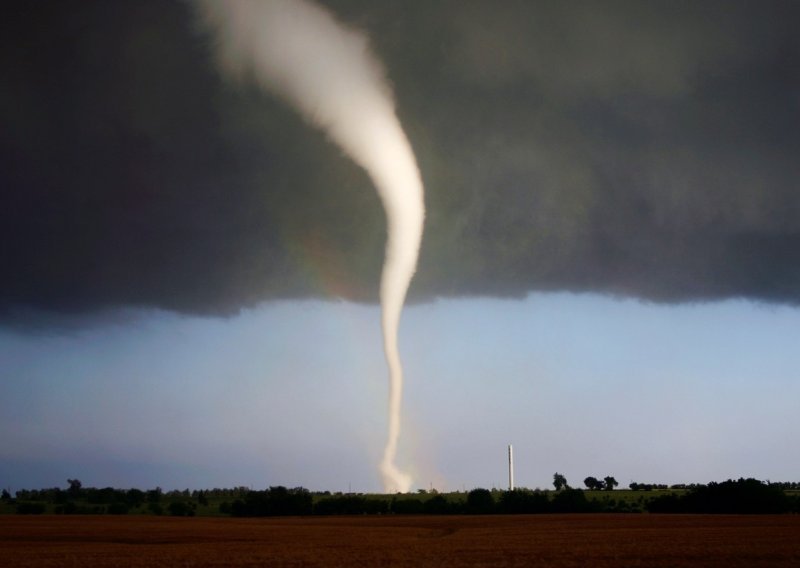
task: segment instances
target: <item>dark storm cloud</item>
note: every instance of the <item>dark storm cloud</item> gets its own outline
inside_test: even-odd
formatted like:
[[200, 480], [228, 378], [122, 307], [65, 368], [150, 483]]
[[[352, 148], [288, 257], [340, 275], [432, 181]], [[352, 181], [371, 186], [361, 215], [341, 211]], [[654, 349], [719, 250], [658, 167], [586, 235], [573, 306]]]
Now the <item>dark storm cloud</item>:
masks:
[[[326, 2], [341, 18], [368, 31], [395, 87], [399, 114], [414, 146], [426, 184], [428, 213], [421, 263], [411, 298], [472, 294], [521, 295], [536, 289], [591, 290], [672, 302], [742, 296], [791, 303], [800, 301], [800, 67], [800, 43], [794, 28], [800, 12], [797, 2], [376, 2], [341, 0]], [[197, 32], [187, 3], [84, 1], [18, 2], [3, 7], [0, 100], [1, 261], [0, 310], [7, 318], [34, 310], [80, 313], [117, 306], [149, 306], [199, 313], [228, 313], [266, 299], [330, 294], [361, 300], [375, 300], [384, 242], [384, 215], [367, 177], [285, 106], [251, 88], [226, 84], [211, 65], [208, 39]]]

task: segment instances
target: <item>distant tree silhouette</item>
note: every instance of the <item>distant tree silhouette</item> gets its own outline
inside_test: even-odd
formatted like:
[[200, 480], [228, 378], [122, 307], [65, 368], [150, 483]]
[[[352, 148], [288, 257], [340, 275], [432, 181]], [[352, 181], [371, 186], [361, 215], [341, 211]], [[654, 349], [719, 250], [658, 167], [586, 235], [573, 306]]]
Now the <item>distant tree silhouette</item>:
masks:
[[594, 503], [587, 500], [585, 495], [582, 490], [566, 487], [563, 491], [559, 491], [553, 498], [551, 502], [551, 511], [557, 513], [581, 513], [594, 511], [597, 507]]
[[112, 488], [112, 487], [100, 488], [102, 489], [92, 488], [84, 489], [83, 491], [84, 497], [88, 503], [95, 504], [109, 504], [119, 502], [125, 502], [127, 496], [125, 491]]
[[139, 507], [144, 503], [146, 499], [146, 495], [144, 491], [138, 489], [132, 488], [127, 491], [125, 495], [125, 501], [129, 507]]
[[615, 478], [612, 476], [606, 476], [604, 479], [604, 488], [609, 491], [613, 490], [614, 488], [615, 487], [619, 485]]
[[584, 481], [585, 486], [590, 490], [602, 490], [605, 486], [604, 482], [594, 477], [590, 476], [585, 478]]
[[69, 485], [68, 491], [69, 497], [76, 498], [80, 496], [82, 485], [81, 481], [77, 479], [68, 479], [67, 481]]
[[159, 486], [154, 489], [146, 491], [146, 499], [148, 503], [152, 504], [156, 504], [160, 503], [163, 493], [162, 489]]
[[391, 507], [392, 512], [399, 514], [422, 514], [424, 511], [424, 503], [419, 499], [414, 498], [406, 499], [395, 499], [392, 500]]
[[736, 481], [730, 480], [720, 483], [712, 482], [707, 485], [691, 487], [684, 495], [670, 494], [661, 496], [648, 502], [646, 506], [649, 512], [667, 513], [756, 514], [773, 514], [790, 512], [793, 507], [792, 499], [786, 495], [781, 488], [751, 478], [747, 479], [740, 478]]
[[313, 513], [313, 499], [310, 492], [306, 489], [301, 487], [289, 489], [283, 486], [274, 486], [265, 491], [249, 491], [242, 500], [237, 500], [233, 503], [231, 512], [233, 516], [272, 516], [307, 515]]
[[539, 491], [532, 491], [528, 489], [518, 488], [513, 490], [505, 491], [501, 494], [497, 507], [497, 512], [505, 514], [520, 514], [545, 513], [549, 511], [550, 507], [550, 502], [546, 495]]
[[651, 491], [655, 489], [664, 490], [671, 488], [674, 489], [685, 489], [688, 487], [684, 484], [676, 484], [671, 486], [671, 487], [665, 484], [652, 484], [632, 482], [629, 484], [629, 488], [634, 491], [640, 490], [643, 491]]
[[570, 489], [566, 478], [563, 474], [556, 472], [553, 476], [553, 484], [556, 490], [559, 491], [562, 489]]
[[423, 507], [425, 514], [447, 514], [451, 512], [452, 507], [444, 496], [438, 494], [424, 502]]
[[480, 488], [476, 488], [469, 492], [467, 496], [466, 507], [466, 512], [470, 514], [489, 514], [494, 512], [494, 500], [492, 494], [488, 489]]

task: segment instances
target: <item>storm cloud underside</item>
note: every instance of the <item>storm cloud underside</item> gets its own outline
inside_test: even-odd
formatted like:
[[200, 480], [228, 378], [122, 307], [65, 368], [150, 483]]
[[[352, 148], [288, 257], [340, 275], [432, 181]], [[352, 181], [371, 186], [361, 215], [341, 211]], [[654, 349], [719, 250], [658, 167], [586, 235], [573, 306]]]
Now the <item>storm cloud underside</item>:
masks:
[[[522, 296], [532, 290], [594, 291], [671, 302], [741, 297], [794, 304], [800, 300], [800, 133], [800, 41], [792, 26], [800, 17], [800, 5], [792, 2], [649, 3], [451, 2], [379, 3], [346, 0], [323, 2], [344, 20], [368, 32], [393, 81], [398, 110], [418, 159], [427, 190], [428, 225], [411, 300], [468, 295]], [[369, 177], [285, 106], [255, 89], [232, 88], [215, 71], [210, 38], [196, 31], [188, 5], [180, 2], [20, 1], [7, 5], [1, 27], [0, 146], [0, 237], [5, 278], [0, 281], [0, 314], [6, 324], [22, 324], [32, 313], [84, 314], [122, 306], [149, 306], [188, 313], [229, 314], [267, 299], [333, 297], [376, 302], [386, 226]]]

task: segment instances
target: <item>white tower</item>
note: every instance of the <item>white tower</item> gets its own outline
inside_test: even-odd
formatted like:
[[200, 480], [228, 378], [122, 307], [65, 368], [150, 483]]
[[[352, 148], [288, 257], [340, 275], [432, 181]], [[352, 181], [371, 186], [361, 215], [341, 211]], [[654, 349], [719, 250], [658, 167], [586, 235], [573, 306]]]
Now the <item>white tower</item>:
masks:
[[513, 459], [513, 447], [509, 443], [508, 448], [508, 468], [509, 486], [509, 490], [512, 491], [514, 490], [514, 482]]

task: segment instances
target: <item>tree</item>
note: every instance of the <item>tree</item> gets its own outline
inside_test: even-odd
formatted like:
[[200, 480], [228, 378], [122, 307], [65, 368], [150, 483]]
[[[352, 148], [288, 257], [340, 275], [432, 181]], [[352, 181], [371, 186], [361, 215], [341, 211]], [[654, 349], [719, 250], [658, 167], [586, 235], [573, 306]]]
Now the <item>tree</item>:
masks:
[[452, 508], [444, 496], [438, 494], [424, 502], [423, 506], [425, 514], [447, 514]]
[[313, 499], [311, 494], [307, 489], [300, 487], [290, 489], [284, 486], [274, 486], [264, 491], [250, 491], [240, 499], [236, 500], [232, 505], [232, 516], [245, 516], [249, 517], [260, 516], [271, 516], [304, 515], [311, 514], [313, 510]]
[[558, 513], [574, 513], [591, 512], [597, 507], [593, 502], [588, 501], [583, 491], [567, 487], [562, 491], [558, 492], [553, 498], [551, 502], [551, 512]]
[[82, 485], [81, 481], [77, 479], [68, 479], [69, 488], [68, 489], [68, 494], [74, 498], [79, 496]]
[[489, 514], [494, 512], [494, 499], [490, 490], [483, 488], [477, 488], [470, 491], [467, 496], [466, 505], [466, 512], [472, 514]]
[[125, 495], [125, 500], [127, 504], [131, 507], [138, 507], [146, 501], [146, 495], [144, 491], [138, 489], [132, 488], [127, 491]]
[[649, 512], [662, 513], [739, 514], [778, 514], [790, 512], [793, 506], [792, 500], [780, 488], [773, 485], [767, 485], [758, 480], [741, 478], [737, 481], [730, 480], [720, 483], [712, 482], [705, 486], [693, 486], [684, 494], [680, 495], [673, 493], [659, 496], [649, 501], [646, 506]]
[[547, 496], [542, 492], [525, 489], [516, 488], [516, 489], [503, 492], [500, 497], [497, 508], [498, 512], [505, 514], [519, 514], [542, 513], [549, 512], [550, 506], [550, 502]]
[[605, 486], [604, 481], [599, 480], [596, 478], [591, 476], [584, 479], [584, 483], [589, 490], [602, 490]]
[[155, 487], [157, 489], [147, 490], [146, 495], [146, 499], [148, 503], [152, 504], [156, 504], [160, 503], [163, 492], [160, 487]]
[[10, 492], [6, 489], [3, 489], [0, 498], [1, 499], [5, 501], [11, 500], [11, 496]]
[[424, 505], [422, 501], [418, 499], [399, 499], [393, 498], [391, 505], [392, 512], [399, 514], [421, 514], [424, 510]]
[[604, 481], [605, 489], [609, 491], [613, 490], [617, 485], [620, 485], [618, 483], [613, 476], [605, 476]]
[[553, 484], [556, 490], [559, 491], [563, 488], [564, 489], [569, 489], [568, 483], [564, 475], [560, 473], [556, 472], [553, 477]]

